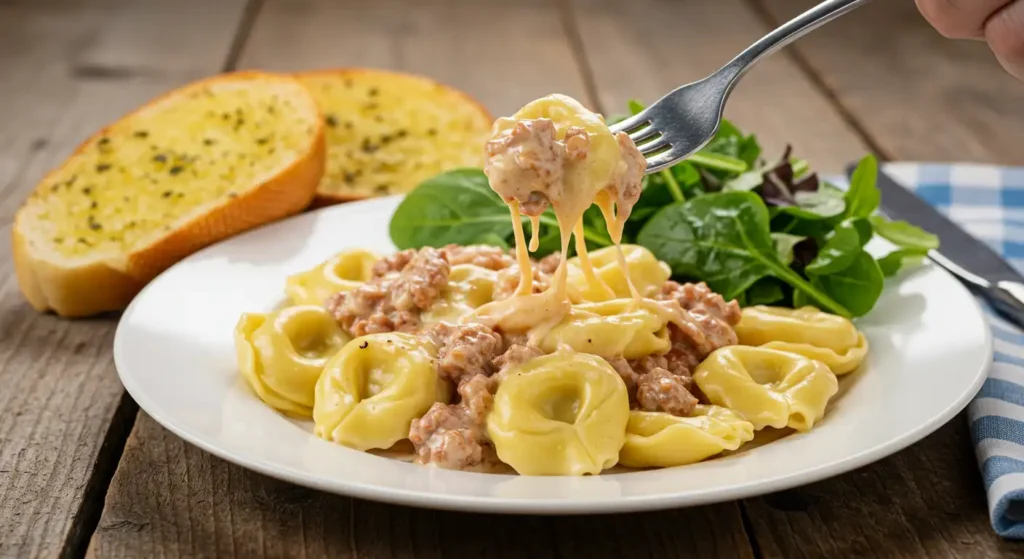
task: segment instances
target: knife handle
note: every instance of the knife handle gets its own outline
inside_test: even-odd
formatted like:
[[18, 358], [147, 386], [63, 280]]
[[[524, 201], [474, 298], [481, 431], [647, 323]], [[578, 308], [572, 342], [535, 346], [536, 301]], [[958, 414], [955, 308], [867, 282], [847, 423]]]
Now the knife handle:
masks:
[[937, 264], [952, 274], [974, 292], [983, 296], [992, 305], [994, 309], [1007, 319], [1024, 328], [1024, 284], [1014, 281], [1000, 281], [993, 283], [963, 268], [937, 251], [931, 250], [928, 257]]

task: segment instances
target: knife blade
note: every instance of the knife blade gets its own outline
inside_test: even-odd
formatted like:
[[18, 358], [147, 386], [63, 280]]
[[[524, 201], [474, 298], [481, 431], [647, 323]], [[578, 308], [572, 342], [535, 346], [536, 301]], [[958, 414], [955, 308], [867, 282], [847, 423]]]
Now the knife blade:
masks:
[[[881, 201], [881, 210], [887, 217], [905, 220], [938, 236], [940, 241], [940, 250], [943, 255], [965, 269], [994, 283], [1002, 280], [1024, 282], [1024, 278], [996, 252], [983, 242], [972, 236], [932, 206], [880, 169], [877, 184], [882, 194]], [[848, 169], [848, 175], [852, 174], [853, 166]]]

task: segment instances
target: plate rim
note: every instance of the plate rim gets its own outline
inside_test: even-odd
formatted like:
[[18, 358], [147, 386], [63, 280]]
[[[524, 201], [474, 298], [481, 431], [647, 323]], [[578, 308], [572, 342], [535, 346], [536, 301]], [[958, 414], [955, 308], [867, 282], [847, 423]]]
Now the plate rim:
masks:
[[[812, 468], [776, 477], [769, 481], [755, 480], [717, 489], [641, 496], [621, 496], [591, 500], [555, 499], [548, 501], [522, 500], [446, 494], [349, 482], [339, 477], [328, 480], [320, 476], [232, 451], [204, 435], [180, 426], [134, 382], [130, 375], [123, 374], [125, 325], [139, 303], [160, 277], [227, 242], [263, 229], [340, 208], [393, 204], [401, 196], [389, 196], [316, 209], [255, 228], [205, 247], [174, 264], [147, 284], [133, 299], [119, 319], [113, 342], [113, 360], [119, 379], [127, 392], [143, 411], [159, 424], [186, 442], [230, 463], [275, 479], [334, 494], [392, 504], [439, 510], [510, 514], [563, 515], [584, 515], [648, 511], [698, 506], [731, 501], [777, 492], [813, 483], [855, 470], [901, 451], [933, 433], [965, 409], [987, 378], [994, 355], [994, 339], [990, 323], [977, 299], [948, 272], [936, 266], [934, 270], [954, 281], [960, 294], [971, 301], [973, 311], [983, 324], [984, 360], [968, 388], [943, 410], [919, 426], [881, 444]], [[458, 472], [463, 475], [513, 477], [508, 475], [471, 472]], [[621, 475], [642, 475], [641, 471]]]

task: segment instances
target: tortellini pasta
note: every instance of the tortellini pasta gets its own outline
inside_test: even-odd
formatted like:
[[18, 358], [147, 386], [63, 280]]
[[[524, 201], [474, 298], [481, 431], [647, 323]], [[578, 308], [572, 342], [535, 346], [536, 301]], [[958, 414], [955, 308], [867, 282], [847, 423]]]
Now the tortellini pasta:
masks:
[[252, 313], [243, 314], [236, 326], [234, 334], [238, 365], [241, 373], [261, 399], [275, 409], [298, 416], [310, 416], [313, 407], [315, 385], [329, 358], [339, 351], [350, 338], [327, 311], [320, 307], [311, 305], [301, 305], [266, 314]]
[[[605, 301], [611, 298], [625, 298], [631, 296], [626, 277], [617, 259], [616, 250], [613, 245], [590, 253], [590, 260], [597, 277], [605, 286], [595, 285], [588, 280], [582, 269], [579, 257], [570, 258], [567, 262], [567, 288], [571, 297], [574, 302], [588, 301], [593, 302]], [[635, 287], [641, 296], [652, 297], [670, 277], [671, 272], [667, 264], [658, 260], [648, 249], [638, 245], [622, 245], [628, 271]], [[607, 291], [604, 287], [610, 288], [612, 296]]]
[[497, 281], [497, 272], [475, 265], [463, 264], [453, 266], [449, 275], [448, 283], [443, 290], [440, 299], [420, 316], [425, 324], [430, 324], [445, 321], [454, 323], [483, 305], [492, 301]]
[[795, 353], [823, 362], [837, 375], [843, 375], [856, 369], [868, 353], [868, 341], [848, 319], [823, 312], [811, 306], [796, 309], [762, 306], [745, 308], [736, 330], [740, 343]]
[[321, 305], [332, 295], [339, 292], [353, 290], [371, 277], [372, 266], [380, 258], [368, 250], [354, 249], [341, 252], [312, 269], [287, 277], [285, 291], [287, 296], [295, 304], [306, 304]]
[[386, 449], [408, 436], [411, 422], [425, 413], [435, 401], [447, 402], [450, 396], [448, 383], [439, 378], [434, 361], [437, 351], [435, 345], [427, 338], [401, 333], [370, 334], [354, 339], [327, 363], [316, 385], [313, 413], [315, 435], [358, 450]]
[[572, 475], [595, 474], [616, 464], [629, 417], [629, 400], [624, 382], [606, 361], [593, 355], [560, 352], [533, 359], [510, 370], [495, 394], [493, 408], [487, 419], [487, 430], [500, 459], [523, 475]]
[[759, 429], [769, 426], [777, 428], [789, 427], [799, 431], [809, 430], [824, 414], [827, 403], [838, 391], [838, 379], [823, 363], [795, 354], [761, 347], [729, 346], [715, 351], [695, 370], [694, 379], [701, 390], [713, 404], [731, 409]]
[[671, 345], [665, 325], [667, 321], [663, 315], [653, 312], [649, 305], [635, 305], [632, 299], [618, 299], [599, 303], [587, 303], [573, 306], [568, 315], [559, 323], [548, 331], [539, 341], [539, 347], [546, 352], [554, 352], [563, 344], [577, 351], [606, 356], [620, 356], [631, 359], [668, 351]]
[[718, 406], [698, 405], [690, 417], [681, 417], [661, 412], [631, 411], [624, 444], [619, 455], [620, 464], [630, 467], [670, 467], [698, 462], [727, 450], [735, 450], [753, 438], [754, 426], [731, 410]]

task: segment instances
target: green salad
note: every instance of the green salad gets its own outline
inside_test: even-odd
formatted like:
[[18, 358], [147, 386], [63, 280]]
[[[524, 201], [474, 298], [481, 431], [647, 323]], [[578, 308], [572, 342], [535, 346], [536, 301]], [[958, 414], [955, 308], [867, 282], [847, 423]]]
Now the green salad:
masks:
[[[811, 305], [844, 317], [859, 317], [871, 311], [883, 290], [884, 280], [939, 246], [937, 237], [906, 222], [889, 220], [877, 214], [881, 195], [876, 185], [878, 162], [872, 155], [860, 161], [845, 191], [821, 179], [804, 160], [792, 157], [788, 147], [779, 159], [764, 161], [758, 140], [724, 120], [718, 133], [707, 146], [684, 161], [644, 178], [643, 192], [626, 225], [623, 242], [642, 245], [671, 266], [675, 280], [702, 281], [728, 299], [736, 299], [743, 305], [765, 304], [796, 307]], [[458, 169], [429, 178], [408, 194], [397, 209], [390, 224], [391, 240], [401, 249], [431, 246], [485, 244], [507, 247], [514, 245], [508, 207], [490, 187], [482, 169]], [[584, 214], [584, 233], [589, 250], [612, 245], [601, 212], [594, 206]], [[560, 250], [558, 224], [550, 208], [540, 218], [540, 257]], [[877, 234], [897, 247], [884, 256], [875, 257], [863, 248]], [[638, 102], [629, 103], [634, 114], [643, 108]]]

